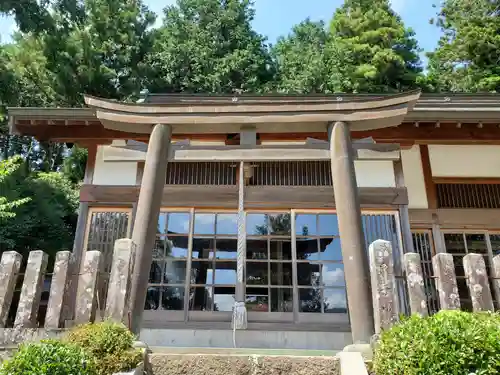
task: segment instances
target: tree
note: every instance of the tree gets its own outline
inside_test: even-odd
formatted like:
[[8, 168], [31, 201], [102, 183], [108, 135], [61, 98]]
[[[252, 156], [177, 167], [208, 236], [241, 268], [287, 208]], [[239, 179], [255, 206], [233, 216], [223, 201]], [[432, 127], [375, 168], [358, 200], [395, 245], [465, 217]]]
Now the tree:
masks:
[[329, 71], [325, 51], [328, 39], [328, 33], [323, 22], [311, 22], [308, 18], [306, 20], [293, 27], [292, 32], [286, 37], [279, 38], [276, 44], [272, 47], [271, 52], [276, 65], [277, 70], [276, 81], [275, 85], [278, 91], [286, 92], [305, 93], [320, 93], [329, 91]]
[[148, 60], [151, 70], [149, 77], [149, 87], [151, 91], [164, 92], [219, 93], [232, 93], [239, 90], [251, 92], [262, 91], [272, 78], [272, 62], [262, 36], [255, 32], [250, 25], [254, 15], [251, 0], [178, 0], [177, 4], [166, 8], [163, 23], [156, 35], [153, 50]]
[[441, 28], [443, 34], [435, 51], [429, 54], [429, 72], [427, 82], [429, 90], [438, 91], [478, 92], [476, 91], [497, 92], [500, 88], [500, 5], [499, 1], [483, 0], [444, 0], [441, 4], [441, 8], [436, 21], [437, 26]]
[[415, 88], [417, 78], [421, 72], [421, 63], [418, 55], [419, 49], [413, 30], [405, 27], [401, 19], [391, 8], [388, 0], [345, 0], [344, 4], [336, 10], [330, 25], [332, 56], [332, 64], [337, 64], [334, 57], [341, 57], [349, 60], [349, 65], [342, 64], [345, 70], [340, 81], [341, 91], [354, 92], [396, 92]]
[[44, 54], [47, 60], [46, 67], [55, 77], [53, 86], [57, 94], [56, 101], [67, 106], [82, 106], [84, 93], [114, 99], [125, 100], [137, 95], [142, 87], [142, 70], [144, 66], [144, 59], [152, 43], [150, 28], [156, 17], [140, 0], [84, 0], [81, 6], [56, 8], [53, 17], [56, 22], [56, 32], [43, 34]]
[[16, 215], [3, 221], [0, 227], [0, 251], [15, 250], [25, 255], [32, 250], [42, 249], [51, 255], [60, 250], [67, 250], [72, 248], [74, 231], [76, 224], [78, 201], [77, 193], [73, 188], [70, 182], [61, 174], [57, 172], [44, 173], [40, 172], [33, 172], [26, 167], [26, 161], [18, 155], [0, 163], [0, 172], [1, 176], [0, 187], [1, 194], [6, 202], [24, 202], [11, 210]]

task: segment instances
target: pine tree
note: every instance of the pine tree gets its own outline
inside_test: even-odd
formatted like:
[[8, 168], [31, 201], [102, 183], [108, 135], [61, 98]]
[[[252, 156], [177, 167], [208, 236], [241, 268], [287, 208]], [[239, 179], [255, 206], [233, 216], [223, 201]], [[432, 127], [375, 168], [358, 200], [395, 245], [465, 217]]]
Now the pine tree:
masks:
[[342, 91], [363, 92], [385, 92], [404, 91], [416, 87], [417, 78], [422, 71], [417, 42], [411, 29], [405, 27], [401, 19], [391, 8], [388, 0], [345, 0], [344, 4], [336, 11], [330, 25], [331, 43], [336, 46], [337, 56], [344, 56], [351, 63], [346, 66], [342, 81]]
[[443, 35], [435, 52], [429, 54], [429, 72], [427, 82], [431, 91], [443, 91], [474, 92], [478, 91], [499, 92], [500, 86], [500, 0], [446, 0], [441, 3], [441, 8], [436, 21], [437, 26], [441, 28]]
[[163, 92], [231, 93], [237, 91], [261, 91], [272, 78], [271, 61], [264, 38], [253, 30], [251, 24], [255, 13], [250, 0], [178, 0], [176, 5], [165, 8], [165, 17], [156, 37], [153, 52], [150, 56], [149, 63], [152, 70], [149, 74], [151, 91]]

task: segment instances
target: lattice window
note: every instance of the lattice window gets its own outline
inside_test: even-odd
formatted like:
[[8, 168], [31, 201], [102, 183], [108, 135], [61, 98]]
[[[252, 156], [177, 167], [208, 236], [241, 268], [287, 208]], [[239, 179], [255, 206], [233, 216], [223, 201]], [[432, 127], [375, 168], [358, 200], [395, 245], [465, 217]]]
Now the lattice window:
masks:
[[100, 279], [99, 296], [100, 306], [103, 310], [108, 287], [108, 282], [111, 269], [114, 245], [116, 240], [122, 238], [128, 238], [130, 230], [130, 221], [131, 211], [128, 209], [92, 209], [89, 215], [87, 226], [87, 236], [85, 248], [88, 251], [96, 250], [101, 252], [103, 259], [102, 273]]
[[436, 183], [438, 206], [440, 208], [500, 208], [500, 184], [446, 183]]
[[424, 286], [426, 294], [429, 314], [433, 314], [439, 311], [439, 305], [436, 287], [433, 277], [433, 273], [432, 258], [434, 254], [434, 250], [430, 231], [424, 231], [413, 231], [412, 234], [414, 251], [420, 254], [422, 271], [424, 279]]
[[166, 185], [237, 185], [237, 163], [231, 162], [173, 162], [168, 163], [166, 181]]
[[403, 276], [402, 263], [402, 253], [400, 243], [400, 235], [397, 221], [398, 217], [394, 214], [372, 213], [365, 212], [367, 213], [362, 213], [362, 222], [364, 230], [365, 241], [368, 249], [370, 244], [376, 240], [381, 239], [391, 242], [392, 246], [395, 272], [400, 312], [405, 313], [409, 312], [409, 305], [408, 296]]
[[249, 180], [249, 185], [256, 186], [332, 186], [330, 161], [274, 161], [272, 162], [263, 162], [253, 163], [253, 177]]

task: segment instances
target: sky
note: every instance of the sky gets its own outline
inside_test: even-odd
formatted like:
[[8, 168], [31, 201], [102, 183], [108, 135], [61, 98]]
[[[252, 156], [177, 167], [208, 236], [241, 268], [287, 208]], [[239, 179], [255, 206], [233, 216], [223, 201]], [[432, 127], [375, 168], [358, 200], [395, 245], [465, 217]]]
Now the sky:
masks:
[[[314, 21], [324, 20], [326, 23], [330, 20], [336, 8], [342, 4], [343, 0], [255, 0], [256, 16], [254, 20], [254, 28], [260, 33], [267, 36], [269, 42], [274, 43], [279, 36], [288, 34], [293, 26], [308, 17]], [[436, 9], [432, 7], [433, 0], [391, 0], [393, 9], [400, 14], [407, 26], [413, 28], [416, 34], [420, 47], [427, 51], [432, 51], [435, 47], [440, 34], [437, 27], [429, 24], [429, 20], [435, 15]], [[0, 40], [7, 43], [10, 39], [10, 35], [15, 28], [15, 24], [12, 18], [0, 17]], [[163, 15], [162, 9], [166, 6], [176, 2], [174, 0], [144, 0], [148, 7], [158, 15]], [[424, 53], [421, 57], [425, 60]]]

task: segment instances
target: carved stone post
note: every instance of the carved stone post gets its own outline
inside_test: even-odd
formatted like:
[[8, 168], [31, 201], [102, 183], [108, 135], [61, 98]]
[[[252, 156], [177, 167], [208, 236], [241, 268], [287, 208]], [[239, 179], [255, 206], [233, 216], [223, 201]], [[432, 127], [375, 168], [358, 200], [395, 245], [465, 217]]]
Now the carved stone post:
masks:
[[135, 265], [132, 280], [130, 300], [131, 300], [131, 330], [136, 334], [140, 333], [142, 318], [146, 296], [150, 269], [152, 261], [152, 251], [154, 244], [158, 220], [166, 177], [166, 172], [171, 136], [171, 125], [157, 124], [152, 131], [149, 142], [141, 186], [132, 236], [132, 240], [136, 245], [136, 254]]
[[440, 303], [440, 310], [455, 310], [460, 309], [460, 300], [458, 292], [454, 264], [452, 255], [448, 253], [439, 253], [434, 256], [432, 260], [434, 275], [436, 279], [436, 288], [438, 292]]
[[474, 311], [494, 311], [494, 306], [484, 259], [482, 255], [470, 253], [463, 257], [463, 262], [465, 275], [471, 298]]
[[87, 251], [84, 256], [84, 257], [78, 282], [76, 306], [75, 311], [75, 324], [84, 324], [92, 321], [95, 316], [98, 298], [97, 299], [98, 280], [102, 265], [102, 254], [98, 251]]
[[410, 307], [411, 314], [418, 314], [422, 316], [427, 316], [428, 314], [427, 300], [426, 296], [420, 255], [416, 253], [406, 253], [403, 259], [409, 297]]
[[5, 327], [11, 305], [12, 300], [16, 283], [22, 260], [22, 256], [18, 253], [14, 251], [3, 252], [0, 263], [0, 328]]
[[25, 273], [16, 317], [14, 327], [31, 328], [37, 327], [37, 322], [38, 310], [40, 302], [48, 259], [48, 256], [42, 251], [32, 251], [29, 255]]
[[344, 265], [346, 286], [353, 343], [369, 343], [374, 332], [373, 307], [370, 286], [370, 275], [361, 218], [361, 212], [358, 194], [351, 138], [348, 126], [342, 122], [338, 122], [328, 128], [330, 141], [331, 169], [333, 186]]
[[115, 242], [114, 247], [113, 258], [108, 289], [106, 305], [105, 317], [118, 322], [123, 322], [128, 311], [129, 303], [128, 299], [130, 292], [130, 282], [134, 265], [135, 245], [131, 239], [120, 239]]
[[492, 274], [494, 278], [493, 283], [494, 292], [497, 300], [499, 304], [500, 302], [500, 254], [494, 257], [492, 263]]
[[60, 327], [62, 321], [63, 303], [68, 284], [69, 270], [71, 255], [70, 251], [62, 251], [57, 253], [54, 265], [54, 269], [52, 277], [49, 298], [44, 326], [48, 329], [56, 329]]
[[371, 282], [373, 297], [373, 303], [375, 327], [375, 333], [378, 334], [383, 330], [390, 328], [398, 319], [398, 306], [396, 294], [396, 286], [395, 282], [392, 246], [389, 241], [380, 240], [376, 240], [369, 246], [370, 264]]

